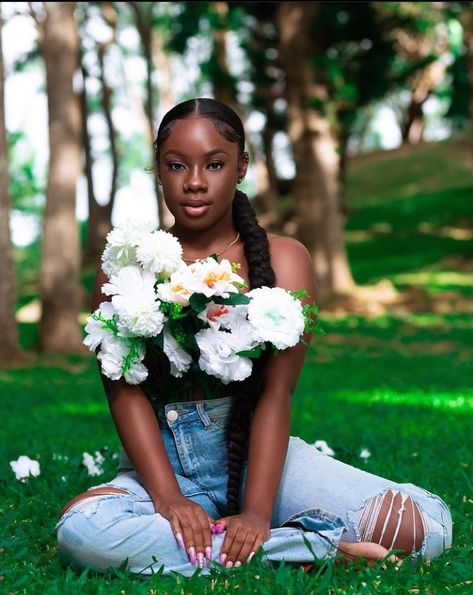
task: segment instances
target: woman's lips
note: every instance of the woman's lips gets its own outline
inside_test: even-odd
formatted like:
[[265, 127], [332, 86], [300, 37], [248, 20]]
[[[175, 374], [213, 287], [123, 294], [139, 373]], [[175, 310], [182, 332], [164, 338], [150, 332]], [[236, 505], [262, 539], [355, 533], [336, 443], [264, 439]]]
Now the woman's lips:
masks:
[[191, 203], [187, 203], [182, 206], [186, 214], [192, 217], [198, 217], [204, 215], [208, 211], [210, 207], [210, 203], [197, 203], [193, 204]]

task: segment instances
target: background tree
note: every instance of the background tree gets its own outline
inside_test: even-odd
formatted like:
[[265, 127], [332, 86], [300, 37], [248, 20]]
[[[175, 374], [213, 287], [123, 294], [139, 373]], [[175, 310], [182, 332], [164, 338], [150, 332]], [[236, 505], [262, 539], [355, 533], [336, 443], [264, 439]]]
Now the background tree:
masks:
[[15, 317], [16, 294], [15, 287], [15, 277], [10, 229], [10, 197], [9, 184], [7, 138], [5, 122], [5, 104], [4, 83], [5, 77], [3, 55], [2, 32], [3, 27], [2, 10], [2, 3], [0, 3], [0, 305], [0, 361], [14, 360], [18, 357], [19, 351], [18, 336]]
[[75, 214], [77, 180], [81, 172], [80, 129], [80, 119], [78, 101], [73, 89], [73, 79], [78, 63], [78, 35], [74, 16], [75, 2], [44, 2], [44, 14], [36, 18], [40, 34], [40, 45], [46, 68], [50, 158], [43, 227], [41, 273], [41, 291], [42, 311], [40, 325], [40, 347], [41, 351], [62, 353], [82, 350], [81, 333], [78, 321], [82, 292], [79, 277], [81, 259], [77, 224]]

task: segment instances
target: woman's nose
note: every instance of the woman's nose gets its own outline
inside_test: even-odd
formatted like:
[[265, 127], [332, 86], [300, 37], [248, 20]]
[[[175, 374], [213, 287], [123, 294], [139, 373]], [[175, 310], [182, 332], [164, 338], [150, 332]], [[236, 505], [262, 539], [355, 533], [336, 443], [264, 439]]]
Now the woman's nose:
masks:
[[189, 174], [186, 178], [184, 182], [184, 190], [188, 192], [194, 192], [203, 191], [207, 190], [207, 182], [204, 173], [200, 169], [197, 168], [189, 170]]

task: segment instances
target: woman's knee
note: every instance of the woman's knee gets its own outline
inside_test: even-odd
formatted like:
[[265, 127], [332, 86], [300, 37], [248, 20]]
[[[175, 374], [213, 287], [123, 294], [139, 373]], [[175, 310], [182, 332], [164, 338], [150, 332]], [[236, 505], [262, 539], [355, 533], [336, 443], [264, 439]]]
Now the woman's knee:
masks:
[[404, 554], [421, 555], [427, 558], [437, 557], [451, 545], [452, 527], [451, 516], [447, 506], [441, 499], [427, 492], [425, 497], [429, 499], [428, 506], [422, 506], [427, 503], [424, 499], [415, 497], [400, 490], [389, 489], [367, 501], [359, 522], [359, 532], [361, 540], [377, 543], [389, 550], [399, 550]]

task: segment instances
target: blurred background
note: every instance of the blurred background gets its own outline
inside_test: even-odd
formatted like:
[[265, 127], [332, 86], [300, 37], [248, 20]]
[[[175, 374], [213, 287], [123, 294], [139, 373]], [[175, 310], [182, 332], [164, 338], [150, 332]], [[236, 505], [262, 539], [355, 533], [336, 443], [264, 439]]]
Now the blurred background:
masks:
[[171, 224], [152, 170], [152, 142], [161, 117], [174, 103], [197, 96], [214, 97], [231, 105], [245, 121], [251, 165], [243, 187], [252, 200], [264, 228], [300, 239], [312, 254], [322, 314], [374, 316], [420, 312], [440, 313], [471, 312], [473, 239], [472, 158], [473, 6], [469, 2], [5, 2], [1, 5], [0, 122], [0, 359], [15, 360], [23, 350], [34, 349], [49, 353], [79, 353], [94, 275], [109, 229], [129, 216], [141, 217], [167, 227]]

